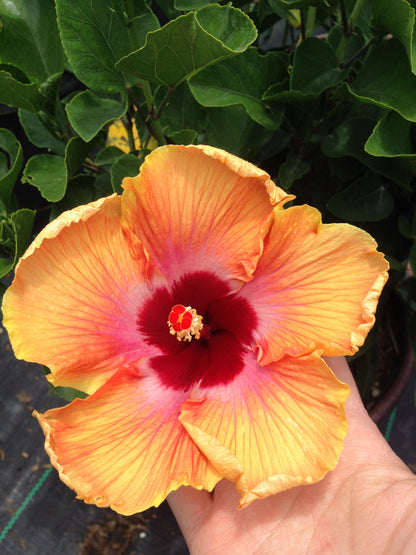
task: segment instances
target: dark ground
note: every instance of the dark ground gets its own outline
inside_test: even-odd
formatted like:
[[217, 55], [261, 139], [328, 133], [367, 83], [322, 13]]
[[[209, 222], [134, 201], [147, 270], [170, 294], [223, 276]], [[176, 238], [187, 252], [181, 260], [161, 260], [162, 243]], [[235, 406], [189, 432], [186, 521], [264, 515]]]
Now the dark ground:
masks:
[[[181, 534], [166, 502], [159, 507], [131, 517], [121, 517], [109, 509], [100, 509], [75, 499], [75, 494], [60, 481], [55, 470], [50, 470], [49, 460], [43, 449], [44, 436], [31, 413], [34, 408], [41, 412], [65, 402], [48, 394], [48, 387], [40, 367], [15, 360], [9, 344], [6, 332], [0, 327], [0, 374], [1, 384], [0, 423], [0, 532], [2, 540], [0, 550], [2, 555], [159, 555], [183, 555], [189, 553]], [[389, 439], [393, 448], [407, 464], [416, 470], [416, 410], [414, 404], [414, 379], [400, 400], [395, 416]], [[384, 434], [387, 421], [380, 425]], [[10, 523], [14, 516], [14, 524], [10, 529]]]

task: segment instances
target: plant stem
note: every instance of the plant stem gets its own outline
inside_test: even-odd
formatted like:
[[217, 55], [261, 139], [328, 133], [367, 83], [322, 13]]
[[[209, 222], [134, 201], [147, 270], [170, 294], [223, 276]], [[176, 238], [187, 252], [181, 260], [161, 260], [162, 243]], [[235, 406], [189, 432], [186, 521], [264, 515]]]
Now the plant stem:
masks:
[[353, 28], [354, 28], [360, 14], [364, 5], [367, 0], [357, 0], [349, 19], [348, 22], [350, 33], [351, 33]]
[[312, 37], [315, 29], [315, 24], [317, 8], [315, 7], [309, 7], [307, 11], [306, 23], [305, 34], [306, 37]]
[[374, 36], [361, 47], [347, 62], [343, 63], [340, 64], [340, 68], [344, 69], [347, 68], [366, 50], [375, 42], [376, 38]]
[[129, 113], [127, 118], [123, 118], [122, 121], [124, 127], [127, 133], [130, 152], [132, 152], [136, 150], [135, 141], [133, 136], [132, 123], [132, 118], [130, 114]]
[[151, 122], [152, 134], [156, 139], [160, 145], [166, 144], [166, 140], [163, 133], [159, 118], [160, 113], [155, 119], [152, 115], [154, 112], [154, 102], [152, 93], [150, 85], [148, 81], [143, 80], [141, 83], [143, 92], [145, 97], [147, 107], [151, 118]]
[[305, 22], [304, 13], [302, 9], [300, 12], [300, 31], [301, 35], [300, 40], [303, 41], [306, 36], [305, 26]]
[[[138, 50], [141, 46], [135, 27], [132, 23], [134, 16], [134, 8], [132, 0], [125, 0], [125, 7], [128, 20], [127, 23], [127, 27], [130, 43], [133, 51]], [[154, 108], [154, 100], [151, 86], [147, 80], [142, 80], [141, 84], [149, 114], [152, 115]], [[154, 119], [152, 118], [150, 131], [160, 145], [166, 144], [166, 142], [159, 119]]]
[[347, 35], [344, 34], [341, 40], [337, 50], [337, 56], [339, 61], [342, 62], [344, 57], [347, 44], [349, 38], [356, 24], [361, 11], [365, 4], [366, 0], [356, 0], [356, 2], [347, 23], [348, 33]]
[[344, 0], [340, 0], [340, 6], [341, 20], [344, 36], [348, 36], [349, 34], [349, 29], [348, 22], [345, 5]]
[[153, 117], [158, 120], [163, 109], [169, 100], [175, 89], [171, 87], [169, 87], [164, 97], [160, 103], [157, 110], [154, 114]]

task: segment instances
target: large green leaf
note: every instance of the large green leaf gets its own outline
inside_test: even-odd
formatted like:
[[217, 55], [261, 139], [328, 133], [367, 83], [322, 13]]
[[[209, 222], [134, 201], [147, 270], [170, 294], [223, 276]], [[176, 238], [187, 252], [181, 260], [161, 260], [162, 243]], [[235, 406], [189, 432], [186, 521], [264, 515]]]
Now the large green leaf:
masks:
[[283, 10], [291, 10], [297, 8], [306, 8], [312, 6], [318, 6], [324, 4], [323, 0], [269, 0], [269, 2], [273, 7], [273, 5]]
[[95, 136], [104, 125], [124, 115], [127, 109], [127, 103], [125, 99], [122, 103], [112, 98], [100, 96], [90, 90], [86, 90], [78, 94], [67, 104], [66, 109], [69, 121], [77, 133], [87, 142]]
[[101, 166], [110, 166], [119, 158], [124, 154], [125, 154], [122, 150], [117, 147], [113, 146], [107, 146], [102, 149], [98, 152], [96, 157], [94, 161], [96, 165]]
[[[160, 121], [165, 135], [169, 137], [173, 134], [178, 138], [177, 134], [186, 129], [189, 136], [189, 130], [194, 130], [196, 134], [202, 132], [208, 123], [208, 118], [206, 109], [197, 102], [191, 93], [187, 82], [184, 82], [175, 90], [161, 114]], [[160, 87], [156, 99], [158, 103], [161, 101], [161, 94], [163, 87]]]
[[[90, 88], [111, 93], [125, 89], [126, 79], [121, 70], [115, 67], [115, 62], [144, 44], [147, 33], [158, 28], [159, 24], [157, 19], [144, 0], [133, 0], [135, 18], [131, 21], [130, 30], [120, 19], [109, 3], [101, 0], [56, 0], [58, 24], [66, 54], [77, 77]], [[130, 37], [134, 37], [134, 45], [130, 44]]]
[[228, 151], [238, 156], [251, 160], [257, 159], [261, 150], [270, 140], [273, 135], [273, 131], [264, 128], [259, 125], [250, 118], [243, 106], [238, 105], [221, 108], [208, 108], [209, 122], [207, 127], [205, 141], [206, 143]]
[[372, 48], [350, 88], [352, 94], [361, 100], [370, 102], [396, 111], [410, 121], [416, 121], [416, 104], [415, 100], [416, 82], [416, 75], [412, 74], [406, 53], [400, 42], [396, 38], [379, 42]]
[[23, 208], [11, 214], [3, 224], [7, 225], [10, 231], [12, 237], [11, 242], [11, 254], [10, 258], [0, 257], [0, 277], [7, 275], [14, 267], [20, 257], [25, 251], [30, 242], [33, 225], [34, 222], [35, 212], [29, 209]]
[[1, 24], [0, 41], [0, 59], [2, 63], [6, 63], [16, 66], [26, 74], [32, 81], [43, 82], [52, 74], [61, 73], [64, 69], [64, 56], [57, 27], [53, 0], [0, 0], [0, 20]]
[[225, 60], [218, 64], [205, 68], [189, 80], [189, 85], [192, 93], [199, 103], [208, 107], [221, 107], [239, 104], [243, 105], [252, 119], [269, 129], [278, 129], [282, 119], [281, 111], [273, 112], [271, 108], [263, 102], [262, 95], [271, 84], [282, 79], [286, 69], [286, 65], [280, 53], [271, 52], [264, 56], [260, 55], [255, 48], [249, 48], [246, 52]]
[[0, 129], [0, 153], [5, 154], [5, 155], [0, 162], [0, 199], [6, 207], [8, 207], [14, 185], [23, 164], [23, 155], [21, 145], [12, 132], [6, 129]]
[[111, 181], [114, 192], [121, 194], [123, 190], [121, 186], [122, 182], [125, 177], [133, 177], [137, 175], [143, 160], [138, 157], [131, 154], [124, 154], [115, 161], [110, 170], [111, 177]]
[[290, 189], [294, 182], [300, 179], [308, 173], [310, 169], [310, 164], [304, 160], [300, 159], [293, 151], [289, 151], [288, 155], [286, 159], [279, 168], [278, 177], [278, 181], [281, 186], [286, 190]]
[[309, 93], [319, 94], [328, 88], [336, 85], [342, 81], [348, 74], [348, 70], [339, 68], [337, 59], [331, 46], [322, 40], [314, 37], [310, 37], [301, 42], [295, 53], [290, 83], [291, 89]]
[[94, 187], [95, 179], [93, 175], [89, 174], [79, 174], [68, 181], [67, 189], [65, 195], [61, 201], [52, 204], [50, 214], [50, 220], [56, 219], [63, 211], [72, 209], [78, 206], [90, 203], [98, 198]]
[[381, 177], [375, 175], [361, 177], [342, 191], [338, 192], [329, 199], [327, 206], [331, 213], [344, 220], [351, 222], [365, 222], [382, 220], [388, 217], [391, 213], [394, 207], [394, 201], [393, 197], [383, 184]]
[[348, 119], [338, 126], [333, 133], [327, 136], [322, 143], [322, 150], [325, 155], [329, 157], [351, 157], [355, 158], [377, 173], [385, 176], [393, 182], [408, 188], [410, 180], [405, 162], [399, 159], [393, 159], [377, 158], [370, 155], [364, 150], [364, 146], [374, 127], [374, 120], [367, 118], [357, 117]]
[[64, 158], [59, 156], [48, 154], [39, 154], [30, 158], [25, 167], [22, 178], [22, 182], [27, 182], [36, 187], [45, 199], [51, 202], [56, 202], [62, 199], [65, 193], [67, 182], [67, 173]]
[[317, 94], [313, 93], [306, 93], [301, 91], [295, 90], [288, 90], [284, 88], [285, 84], [279, 83], [275, 83], [268, 88], [263, 95], [263, 99], [265, 102], [272, 101], [279, 102], [277, 103], [287, 104], [291, 103], [295, 104], [300, 103], [300, 104], [315, 103]]
[[406, 52], [410, 62], [413, 73], [416, 73], [416, 60], [415, 33], [415, 10], [411, 6], [407, 0], [370, 0], [373, 16], [378, 23], [388, 32], [390, 33], [401, 42]]
[[392, 111], [387, 113], [385, 117], [378, 122], [371, 135], [365, 145], [365, 151], [373, 156], [386, 157], [407, 157], [416, 158], [416, 128], [414, 124], [406, 120], [395, 112]]
[[93, 145], [84, 141], [79, 137], [72, 137], [65, 147], [65, 157], [49, 154], [42, 154], [36, 155], [29, 159], [24, 169], [22, 181], [37, 187], [43, 197], [50, 202], [55, 203], [62, 200], [66, 192], [68, 180], [74, 175], [81, 166]]
[[176, 10], [181, 11], [186, 11], [195, 10], [210, 4], [216, 3], [218, 0], [174, 0], [174, 6]]
[[41, 148], [46, 148], [59, 155], [63, 155], [65, 151], [65, 146], [64, 142], [57, 139], [47, 128], [37, 114], [21, 108], [18, 113], [19, 115], [19, 120], [30, 142]]
[[85, 142], [82, 138], [78, 137], [72, 137], [66, 146], [65, 153], [65, 163], [67, 175], [69, 177], [73, 176], [77, 171], [81, 167], [85, 160], [92, 147], [92, 142]]
[[167, 24], [161, 29], [148, 34], [145, 46], [121, 60], [117, 67], [142, 79], [148, 80], [171, 87], [175, 87], [202, 69], [212, 64], [244, 51], [255, 39], [257, 35], [256, 29], [251, 19], [242, 12], [230, 6], [220, 6], [215, 4], [204, 7], [197, 11], [181, 16]]
[[42, 97], [39, 91], [38, 85], [35, 83], [24, 83], [13, 77], [9, 71], [1, 70], [0, 73], [0, 103], [12, 106], [18, 108], [22, 108], [29, 111], [34, 112], [38, 111], [42, 105]]

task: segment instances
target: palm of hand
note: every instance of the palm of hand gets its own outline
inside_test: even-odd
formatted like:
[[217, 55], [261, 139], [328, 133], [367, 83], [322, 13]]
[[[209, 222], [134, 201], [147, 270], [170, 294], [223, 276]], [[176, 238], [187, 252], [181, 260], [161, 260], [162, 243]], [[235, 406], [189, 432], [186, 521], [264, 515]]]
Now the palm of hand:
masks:
[[298, 487], [254, 503], [245, 509], [237, 512], [238, 498], [232, 483], [221, 481], [212, 494], [184, 487], [170, 495], [169, 502], [183, 532], [191, 552], [199, 555], [233, 553], [250, 555], [272, 553], [291, 554], [308, 553], [312, 554], [383, 553], [414, 553], [416, 549], [416, 517], [414, 509], [416, 498], [416, 478], [404, 464], [392, 451], [368, 416], [362, 404], [344, 359], [330, 359], [330, 364], [339, 378], [351, 386], [351, 394], [346, 405], [349, 430], [338, 466], [317, 484]]

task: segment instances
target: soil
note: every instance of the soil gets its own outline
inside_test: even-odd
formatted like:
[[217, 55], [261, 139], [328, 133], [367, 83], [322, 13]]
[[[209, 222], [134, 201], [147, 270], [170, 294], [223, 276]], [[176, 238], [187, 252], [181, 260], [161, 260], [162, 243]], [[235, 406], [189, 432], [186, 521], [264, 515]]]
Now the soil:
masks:
[[98, 523], [90, 524], [87, 528], [85, 535], [78, 551], [78, 555], [133, 555], [137, 553], [134, 548], [134, 544], [138, 535], [142, 534], [146, 535], [147, 524], [143, 516], [140, 514], [129, 516], [123, 516], [112, 512], [106, 514]]

